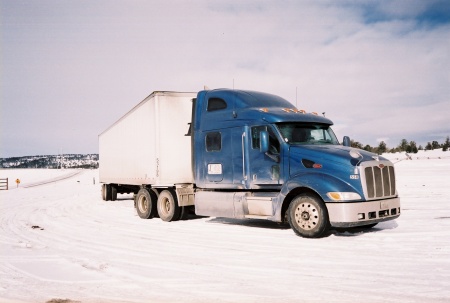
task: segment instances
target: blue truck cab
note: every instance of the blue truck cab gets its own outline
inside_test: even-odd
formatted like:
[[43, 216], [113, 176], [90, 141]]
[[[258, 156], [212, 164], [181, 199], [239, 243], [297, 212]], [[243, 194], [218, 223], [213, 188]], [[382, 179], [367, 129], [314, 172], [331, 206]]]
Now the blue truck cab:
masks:
[[291, 103], [281, 97], [261, 92], [225, 89], [199, 91], [193, 102], [192, 121], [189, 133], [192, 141], [192, 167], [195, 183], [189, 193], [194, 200], [195, 213], [199, 215], [234, 218], [256, 218], [279, 222], [288, 222], [296, 234], [303, 237], [320, 237], [331, 227], [373, 226], [379, 222], [395, 219], [400, 216], [400, 200], [396, 190], [394, 166], [389, 160], [363, 150], [350, 147], [348, 137], [341, 146], [332, 130], [332, 121], [327, 118], [295, 108]]

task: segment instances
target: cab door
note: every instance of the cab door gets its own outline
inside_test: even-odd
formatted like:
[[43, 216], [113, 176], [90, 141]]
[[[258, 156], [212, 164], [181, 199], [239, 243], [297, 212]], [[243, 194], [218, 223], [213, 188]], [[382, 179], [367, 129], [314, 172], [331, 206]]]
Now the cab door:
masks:
[[[281, 187], [280, 176], [281, 160], [282, 158], [280, 152], [281, 152], [280, 143], [271, 126], [267, 125], [261, 126], [254, 126], [250, 128], [251, 139], [248, 145], [249, 163], [249, 168], [250, 188], [257, 188], [278, 189]], [[260, 151], [261, 137], [261, 131], [267, 132], [269, 136], [269, 150], [265, 153]]]

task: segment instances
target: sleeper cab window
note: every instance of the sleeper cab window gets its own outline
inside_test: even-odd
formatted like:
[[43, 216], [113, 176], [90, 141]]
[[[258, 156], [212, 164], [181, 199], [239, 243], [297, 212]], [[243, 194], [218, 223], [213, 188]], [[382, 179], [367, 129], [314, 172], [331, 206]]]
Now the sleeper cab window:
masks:
[[210, 152], [219, 151], [221, 150], [221, 133], [219, 132], [211, 132], [206, 134], [206, 151]]
[[225, 109], [227, 108], [227, 104], [223, 99], [219, 98], [210, 98], [208, 99], [207, 110], [208, 112], [220, 110]]

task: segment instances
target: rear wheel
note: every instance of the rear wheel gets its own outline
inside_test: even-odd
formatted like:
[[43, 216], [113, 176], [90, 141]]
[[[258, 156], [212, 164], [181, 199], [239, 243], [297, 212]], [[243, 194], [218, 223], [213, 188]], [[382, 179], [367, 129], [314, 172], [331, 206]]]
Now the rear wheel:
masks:
[[111, 201], [116, 201], [117, 199], [117, 187], [113, 186], [114, 185], [109, 186], [111, 187]]
[[106, 198], [106, 188], [105, 184], [102, 184], [101, 188], [101, 192], [102, 200], [104, 200], [105, 202]]
[[168, 190], [163, 190], [159, 195], [157, 202], [157, 208], [159, 216], [162, 220], [167, 222], [174, 221], [178, 220], [180, 218], [181, 210], [177, 203], [176, 196], [172, 191]]
[[103, 184], [102, 187], [102, 199], [105, 201], [110, 201], [112, 197], [111, 186], [110, 184]]
[[154, 193], [155, 197], [155, 208], [154, 217], [159, 218], [159, 215], [157, 211], [157, 201], [159, 196], [159, 192], [155, 189], [153, 188], [149, 189]]
[[150, 191], [144, 188], [140, 189], [136, 196], [135, 200], [137, 213], [138, 213], [139, 217], [143, 219], [149, 219], [153, 217], [154, 217], [156, 207], [156, 196], [153, 191]]
[[297, 235], [307, 238], [316, 238], [322, 236], [329, 227], [329, 219], [327, 209], [324, 203], [319, 199], [315, 197], [303, 194], [301, 194], [292, 200], [287, 212], [288, 221], [291, 227]]
[[184, 207], [180, 207], [180, 213], [179, 220], [187, 220], [189, 212], [189, 206], [182, 206]]

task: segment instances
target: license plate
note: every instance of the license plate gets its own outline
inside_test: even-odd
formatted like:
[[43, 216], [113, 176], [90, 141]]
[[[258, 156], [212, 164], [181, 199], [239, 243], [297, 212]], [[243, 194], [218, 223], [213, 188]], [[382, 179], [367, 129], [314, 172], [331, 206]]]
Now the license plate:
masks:
[[380, 208], [381, 210], [385, 209], [389, 209], [389, 203], [386, 201], [381, 201], [380, 204]]

